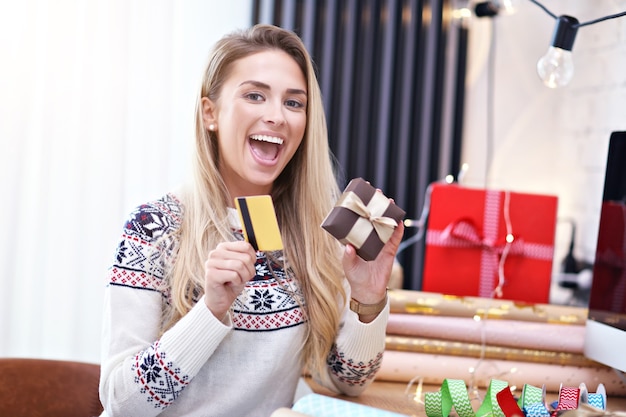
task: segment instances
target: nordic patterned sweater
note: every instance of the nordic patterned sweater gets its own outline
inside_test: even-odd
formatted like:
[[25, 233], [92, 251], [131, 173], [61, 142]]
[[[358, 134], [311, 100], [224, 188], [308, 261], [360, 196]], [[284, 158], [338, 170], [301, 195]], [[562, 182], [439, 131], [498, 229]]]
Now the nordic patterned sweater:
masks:
[[[265, 253], [257, 252], [256, 274], [236, 300], [227, 319], [223, 322], [213, 316], [200, 296], [193, 309], [159, 337], [163, 311], [170, 297], [166, 273], [168, 259], [172, 259], [176, 242], [167, 238], [179, 227], [183, 213], [180, 201], [171, 193], [158, 200], [138, 207], [126, 223], [114, 262], [108, 273], [104, 306], [100, 395], [105, 410], [102, 416], [164, 416], [259, 417], [268, 416], [278, 408], [292, 406], [303, 363], [300, 351], [307, 328], [300, 307], [285, 285], [299, 292], [296, 280], [289, 280], [278, 265], [269, 265]], [[356, 396], [372, 381], [382, 361], [385, 331], [389, 310], [388, 306], [373, 322], [366, 324], [359, 321], [357, 314], [344, 307], [339, 332], [332, 350], [328, 356], [328, 370], [337, 386], [327, 388]], [[229, 216], [235, 232], [239, 227], [236, 213], [233, 209]], [[155, 250], [156, 242], [170, 242], [161, 250]], [[275, 276], [287, 282], [278, 283]]]

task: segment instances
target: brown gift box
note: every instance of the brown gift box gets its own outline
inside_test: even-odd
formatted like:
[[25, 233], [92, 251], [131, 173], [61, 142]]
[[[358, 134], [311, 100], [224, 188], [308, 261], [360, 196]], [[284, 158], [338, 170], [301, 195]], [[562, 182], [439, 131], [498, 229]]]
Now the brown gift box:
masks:
[[377, 193], [376, 189], [361, 178], [357, 178], [350, 181], [339, 200], [320, 226], [344, 244], [352, 244], [361, 258], [367, 261], [375, 259], [389, 238], [397, 224], [401, 221], [406, 213], [381, 193]]

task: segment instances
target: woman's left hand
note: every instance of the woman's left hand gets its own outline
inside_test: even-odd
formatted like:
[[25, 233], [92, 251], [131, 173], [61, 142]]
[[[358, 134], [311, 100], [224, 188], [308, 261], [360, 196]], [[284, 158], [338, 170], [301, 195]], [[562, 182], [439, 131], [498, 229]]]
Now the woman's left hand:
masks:
[[400, 220], [392, 235], [374, 261], [365, 261], [356, 254], [356, 249], [350, 244], [346, 245], [342, 261], [343, 268], [347, 279], [351, 287], [351, 297], [363, 304], [375, 304], [381, 301], [385, 296], [388, 283], [390, 277], [396, 254], [404, 232], [404, 224]]

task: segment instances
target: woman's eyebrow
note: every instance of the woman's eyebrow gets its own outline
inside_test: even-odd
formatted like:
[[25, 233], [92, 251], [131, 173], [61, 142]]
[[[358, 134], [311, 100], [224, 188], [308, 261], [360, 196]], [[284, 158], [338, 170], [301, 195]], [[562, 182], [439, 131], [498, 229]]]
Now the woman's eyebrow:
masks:
[[302, 95], [307, 96], [307, 94], [305, 90], [299, 89], [287, 89], [287, 92], [290, 94], [298, 95], [298, 94]]
[[271, 88], [268, 84], [253, 80], [248, 80], [241, 82], [239, 85], [240, 87], [247, 84], [250, 84], [258, 88], [264, 89], [271, 90]]
[[[253, 80], [248, 80], [241, 82], [239, 85], [240, 87], [244, 85], [249, 84], [261, 89], [270, 90], [271, 90], [271, 86], [265, 83], [259, 81]], [[286, 90], [288, 94], [297, 94], [307, 96], [307, 94], [305, 90], [294, 88], [290, 88]]]

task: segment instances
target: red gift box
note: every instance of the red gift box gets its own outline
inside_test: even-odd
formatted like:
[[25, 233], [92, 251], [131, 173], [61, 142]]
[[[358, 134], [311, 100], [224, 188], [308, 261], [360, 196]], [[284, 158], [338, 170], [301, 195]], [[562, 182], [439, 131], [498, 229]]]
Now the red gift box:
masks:
[[[557, 196], [528, 194], [506, 191], [477, 189], [445, 184], [433, 184], [426, 238], [425, 259], [422, 290], [458, 296], [500, 297], [506, 299], [532, 303], [547, 303], [549, 299], [556, 223]], [[493, 294], [500, 282], [500, 267], [504, 279], [500, 294]]]

